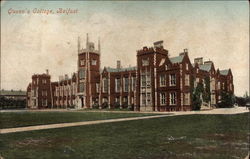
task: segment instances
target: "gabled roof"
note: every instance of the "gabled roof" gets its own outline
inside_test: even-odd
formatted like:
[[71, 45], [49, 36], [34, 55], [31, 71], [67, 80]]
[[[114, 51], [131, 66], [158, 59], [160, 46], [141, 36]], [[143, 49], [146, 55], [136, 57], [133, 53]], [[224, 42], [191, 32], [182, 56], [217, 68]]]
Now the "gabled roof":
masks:
[[183, 61], [184, 55], [179, 55], [181, 56], [178, 56], [170, 58], [170, 61], [173, 63], [181, 63]]
[[206, 63], [208, 64], [199, 65], [199, 68], [202, 70], [209, 72], [210, 71], [212, 67], [212, 63]]
[[229, 71], [229, 69], [225, 69], [227, 70], [220, 70], [220, 74], [223, 75], [228, 75]]
[[0, 95], [9, 96], [25, 96], [26, 95], [26, 91], [23, 91], [19, 90], [21, 91], [7, 90], [1, 90], [0, 93]]
[[114, 68], [106, 67], [106, 71], [109, 72], [118, 72], [131, 71], [137, 70], [137, 67], [133, 67], [121, 68], [120, 69]]

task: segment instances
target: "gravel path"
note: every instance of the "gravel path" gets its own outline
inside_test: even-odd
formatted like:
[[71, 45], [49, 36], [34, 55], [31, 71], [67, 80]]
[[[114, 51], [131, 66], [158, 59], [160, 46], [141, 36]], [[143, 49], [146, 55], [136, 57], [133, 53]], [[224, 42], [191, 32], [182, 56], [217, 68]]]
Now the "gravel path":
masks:
[[[142, 117], [134, 117], [124, 118], [112, 119], [93, 121], [86, 121], [80, 122], [66, 123], [54, 124], [44, 125], [32, 126], [24, 127], [12, 128], [0, 129], [0, 134], [29, 131], [38, 130], [68, 127], [77, 126], [88, 125], [105, 123], [118, 122], [124, 121], [139, 120], [146, 119], [159, 118], [171, 116], [182, 115], [203, 114], [234, 114], [250, 112], [244, 107], [238, 107], [234, 108], [225, 108], [217, 109], [202, 111], [196, 111], [176, 112], [145, 112], [125, 111], [98, 111], [100, 110], [94, 111], [86, 111], [89, 112], [102, 112], [123, 113], [156, 113], [161, 115], [148, 116]], [[62, 109], [56, 110], [52, 110], [46, 109], [48, 110], [3, 110], [0, 112], [25, 112], [23, 111], [31, 112], [35, 112], [60, 111], [66, 112], [69, 111], [73, 111], [75, 112], [77, 110], [68, 110]]]

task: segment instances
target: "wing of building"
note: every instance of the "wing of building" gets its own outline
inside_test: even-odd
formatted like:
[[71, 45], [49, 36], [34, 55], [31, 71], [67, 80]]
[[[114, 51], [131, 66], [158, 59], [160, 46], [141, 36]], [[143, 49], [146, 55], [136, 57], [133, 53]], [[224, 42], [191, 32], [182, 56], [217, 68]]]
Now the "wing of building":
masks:
[[203, 62], [203, 57], [195, 58], [193, 65], [190, 61], [187, 48], [176, 57], [169, 57], [169, 52], [163, 46], [163, 41], [155, 42], [153, 47], [144, 47], [136, 52], [137, 66], [124, 68], [121, 64], [121, 61], [117, 61], [117, 68], [112, 68], [108, 67], [100, 68], [101, 58], [101, 51], [100, 40], [98, 43], [98, 47], [96, 50], [94, 43], [89, 41], [87, 34], [85, 49], [82, 48], [80, 38], [78, 38], [78, 50], [77, 71], [70, 76], [66, 75], [59, 77], [59, 81], [52, 82], [49, 73], [41, 74], [36, 74], [32, 76], [32, 82], [28, 85], [27, 92], [27, 107], [32, 108], [74, 108], [78, 109], [87, 108], [107, 108], [111, 109], [116, 108], [128, 108], [139, 111], [188, 111], [193, 109], [191, 99], [193, 91], [200, 82], [204, 84], [208, 79], [210, 91], [210, 95], [208, 103], [209, 107], [215, 107], [220, 100], [222, 91], [234, 93], [233, 77], [231, 69], [225, 70], [216, 70], [213, 61], [207, 61]]

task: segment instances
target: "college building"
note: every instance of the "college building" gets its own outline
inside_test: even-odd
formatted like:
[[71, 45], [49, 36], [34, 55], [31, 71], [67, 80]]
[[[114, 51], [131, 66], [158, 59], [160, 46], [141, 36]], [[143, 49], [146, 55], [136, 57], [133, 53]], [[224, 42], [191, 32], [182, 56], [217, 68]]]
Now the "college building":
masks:
[[43, 74], [33, 74], [32, 81], [27, 88], [27, 107], [35, 109], [46, 108], [73, 108], [77, 109], [90, 108], [104, 109], [127, 108], [131, 110], [142, 111], [189, 111], [193, 109], [192, 102], [192, 95], [196, 88], [201, 84], [205, 89], [209, 91], [209, 101], [204, 101], [201, 95], [202, 104], [206, 105], [210, 108], [214, 108], [220, 101], [222, 92], [234, 93], [233, 77], [231, 69], [223, 70], [215, 69], [213, 61], [203, 61], [203, 57], [195, 58], [192, 63], [189, 58], [188, 50], [184, 49], [177, 57], [170, 57], [168, 52], [163, 45], [163, 41], [158, 41], [153, 44], [153, 47], [144, 47], [136, 52], [137, 65], [133, 67], [122, 67], [121, 61], [117, 61], [116, 68], [107, 67], [101, 68], [101, 50], [100, 41], [98, 41], [98, 45], [96, 50], [94, 43], [89, 41], [87, 34], [85, 48], [82, 48], [80, 38], [78, 38], [78, 50], [77, 71], [71, 74], [71, 76], [65, 75], [59, 77], [59, 81], [51, 81], [51, 77], [48, 71]]

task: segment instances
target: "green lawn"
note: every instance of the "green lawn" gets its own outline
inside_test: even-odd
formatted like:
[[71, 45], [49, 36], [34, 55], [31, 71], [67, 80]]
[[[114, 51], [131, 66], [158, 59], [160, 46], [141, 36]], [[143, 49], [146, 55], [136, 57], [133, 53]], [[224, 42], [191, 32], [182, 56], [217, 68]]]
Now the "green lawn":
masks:
[[248, 119], [249, 113], [234, 115], [196, 115], [172, 116], [163, 118], [151, 119], [92, 125], [36, 131], [7, 134], [2, 134], [0, 140], [0, 153], [4, 158], [13, 159], [26, 158], [43, 159], [41, 158], [49, 159], [60, 158], [81, 159], [194, 159], [225, 159], [242, 158], [246, 157], [247, 153], [249, 126]]
[[75, 122], [86, 121], [97, 120], [112, 119], [116, 118], [133, 117], [143, 116], [156, 115], [160, 115], [158, 114], [152, 114], [148, 113], [144, 114], [140, 113], [125, 113], [93, 112], [13, 112], [9, 113], [5, 112], [1, 112], [3, 113], [0, 113], [0, 128], [9, 128], [25, 126], [37, 125], [48, 124], [58, 123]]

